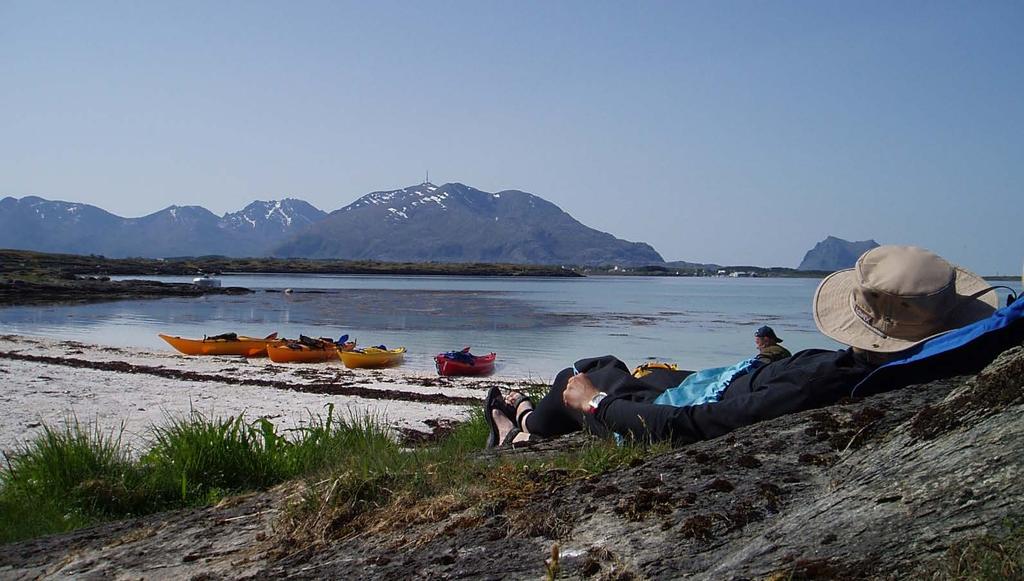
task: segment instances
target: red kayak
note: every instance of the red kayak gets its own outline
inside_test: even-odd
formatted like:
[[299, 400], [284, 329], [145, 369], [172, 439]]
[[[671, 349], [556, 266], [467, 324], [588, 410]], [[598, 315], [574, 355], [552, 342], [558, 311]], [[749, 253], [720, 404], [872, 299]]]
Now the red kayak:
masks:
[[469, 353], [470, 348], [466, 347], [461, 351], [452, 351], [436, 355], [434, 359], [438, 373], [442, 376], [472, 376], [487, 375], [493, 372], [496, 356], [494, 352], [481, 356], [475, 356]]

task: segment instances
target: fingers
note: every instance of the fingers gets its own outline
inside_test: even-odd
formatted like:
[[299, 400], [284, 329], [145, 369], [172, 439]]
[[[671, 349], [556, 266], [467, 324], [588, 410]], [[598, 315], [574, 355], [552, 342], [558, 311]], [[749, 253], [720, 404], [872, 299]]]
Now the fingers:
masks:
[[577, 389], [578, 383], [577, 379], [581, 375], [576, 375], [569, 378], [565, 388], [562, 393], [562, 399], [563, 403], [566, 407], [573, 408], [572, 402], [573, 400], [573, 392]]
[[582, 411], [586, 410], [589, 402], [597, 391], [590, 380], [583, 373], [570, 378], [567, 383], [562, 395], [563, 403], [568, 408]]

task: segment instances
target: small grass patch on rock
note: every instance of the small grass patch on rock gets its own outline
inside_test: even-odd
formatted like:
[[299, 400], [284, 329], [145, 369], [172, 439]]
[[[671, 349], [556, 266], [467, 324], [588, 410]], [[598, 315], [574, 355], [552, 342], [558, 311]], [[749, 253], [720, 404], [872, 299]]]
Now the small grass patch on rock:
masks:
[[1024, 517], [1007, 517], [994, 533], [971, 540], [957, 543], [950, 547], [943, 559], [936, 564], [928, 577], [937, 580], [969, 579], [980, 581], [1014, 579], [1024, 579]]

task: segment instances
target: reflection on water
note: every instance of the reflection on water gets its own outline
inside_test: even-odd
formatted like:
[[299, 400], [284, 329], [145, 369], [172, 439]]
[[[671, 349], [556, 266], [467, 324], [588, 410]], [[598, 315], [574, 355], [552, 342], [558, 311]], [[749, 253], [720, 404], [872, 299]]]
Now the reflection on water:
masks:
[[80, 305], [0, 308], [0, 332], [30, 334], [107, 344], [170, 350], [156, 335], [160, 332], [196, 338], [231, 331], [260, 337], [274, 331], [287, 338], [301, 334], [336, 337], [348, 333], [364, 344], [405, 345], [409, 350], [407, 368], [430, 370], [432, 354], [469, 345], [477, 352], [498, 351], [498, 373], [531, 376], [545, 380], [577, 358], [613, 353], [633, 365], [649, 358], [676, 362], [689, 369], [729, 363], [754, 353], [752, 330], [765, 323], [773, 326], [792, 351], [811, 347], [834, 348], [838, 346], [817, 332], [810, 314], [811, 297], [819, 281], [810, 279], [718, 279], [599, 277], [580, 279], [535, 279], [452, 277], [222, 275], [224, 284], [260, 290], [252, 295], [129, 301]]
[[571, 322], [572, 316], [544, 311], [532, 303], [501, 292], [483, 291], [386, 289], [356, 289], [352, 290], [298, 291], [291, 294], [282, 294], [284, 300], [272, 293], [262, 293], [258, 310], [281, 313], [281, 322], [316, 322], [327, 325], [384, 330], [400, 329], [405, 330], [458, 329], [493, 330], [526, 329], [564, 325]]

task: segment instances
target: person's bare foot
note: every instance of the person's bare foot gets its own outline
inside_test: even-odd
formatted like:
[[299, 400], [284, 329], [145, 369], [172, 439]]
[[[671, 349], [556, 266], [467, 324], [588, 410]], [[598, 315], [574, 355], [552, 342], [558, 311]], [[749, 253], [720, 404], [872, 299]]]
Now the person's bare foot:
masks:
[[[498, 437], [498, 441], [501, 445], [506, 446], [510, 444], [531, 441], [531, 436], [527, 431], [519, 429], [499, 410], [496, 409], [491, 412], [495, 424], [497, 428]], [[516, 432], [510, 442], [505, 441], [512, 432]]]
[[524, 431], [528, 431], [525, 425], [525, 421], [529, 414], [534, 408], [532, 401], [526, 396], [519, 391], [510, 390], [505, 393], [504, 398], [507, 409], [514, 413], [511, 418], [516, 427]]
[[490, 388], [485, 399], [485, 415], [491, 431], [484, 447], [488, 448], [530, 441], [532, 436], [525, 427], [525, 419], [533, 410], [533, 405], [529, 398], [523, 394], [515, 391], [503, 392], [496, 386]]
[[495, 421], [495, 426], [498, 427], [498, 444], [505, 442], [505, 438], [507, 438], [510, 431], [515, 427], [510, 419], [506, 417], [504, 413], [501, 410], [495, 409], [490, 411], [490, 415]]
[[499, 409], [493, 409], [491, 412], [494, 423], [497, 428], [497, 441], [499, 444], [504, 442], [508, 435], [515, 427], [512, 421]]

